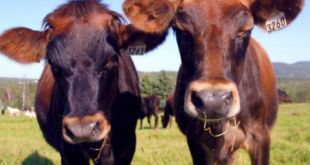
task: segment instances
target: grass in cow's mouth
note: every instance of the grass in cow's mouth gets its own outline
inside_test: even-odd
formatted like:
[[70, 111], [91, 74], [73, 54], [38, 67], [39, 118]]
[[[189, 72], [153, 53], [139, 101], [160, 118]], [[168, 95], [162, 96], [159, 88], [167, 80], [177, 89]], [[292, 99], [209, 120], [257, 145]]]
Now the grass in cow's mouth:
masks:
[[108, 140], [108, 136], [107, 134], [103, 140], [102, 146], [98, 149], [92, 148], [90, 149], [97, 151], [99, 151], [97, 158], [96, 158], [93, 160], [97, 163], [99, 159], [103, 148], [107, 142]]
[[[206, 128], [207, 122], [207, 117], [205, 113], [206, 112], [203, 112], [204, 116], [204, 129], [205, 131], [209, 131], [210, 135], [214, 137], [218, 137], [222, 136], [227, 133], [229, 129], [227, 129], [222, 133], [216, 135], [215, 136], [212, 132], [210, 127]], [[234, 148], [234, 146], [236, 135], [237, 129], [240, 123], [240, 121], [237, 122], [239, 123], [236, 122], [237, 120], [235, 115], [234, 117], [228, 120], [227, 125], [229, 125], [229, 120], [234, 120], [234, 127], [233, 127], [235, 130], [233, 141], [232, 147], [231, 150], [232, 152]]]

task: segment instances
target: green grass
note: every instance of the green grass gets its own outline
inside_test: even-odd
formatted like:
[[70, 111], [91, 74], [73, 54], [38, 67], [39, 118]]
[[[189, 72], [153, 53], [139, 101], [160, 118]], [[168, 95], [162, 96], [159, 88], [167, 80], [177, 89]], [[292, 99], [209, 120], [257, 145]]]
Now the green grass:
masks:
[[[60, 165], [60, 156], [56, 151], [45, 142], [36, 120], [22, 116], [16, 117], [5, 116], [0, 116], [0, 165]], [[271, 134], [272, 138], [270, 157], [270, 164], [275, 165], [310, 165], [310, 104], [281, 104], [279, 111], [277, 123]], [[179, 131], [175, 122], [170, 129], [159, 129], [155, 130], [149, 129], [146, 119], [144, 121], [144, 129], [139, 130], [137, 125], [137, 143], [136, 152], [131, 165], [187, 165], [192, 164], [192, 162], [185, 138]], [[248, 154], [242, 150], [238, 153], [237, 164], [248, 165], [250, 162]]]

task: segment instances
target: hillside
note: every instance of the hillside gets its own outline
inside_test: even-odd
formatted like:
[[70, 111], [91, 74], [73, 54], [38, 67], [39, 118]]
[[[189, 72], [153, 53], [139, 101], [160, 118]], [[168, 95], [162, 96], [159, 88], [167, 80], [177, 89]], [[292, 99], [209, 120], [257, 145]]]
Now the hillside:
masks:
[[[22, 82], [25, 80], [21, 78], [10, 78], [0, 77], [0, 86], [3, 82], [4, 84], [7, 83], [13, 83]], [[27, 79], [28, 83], [29, 81], [33, 82], [36, 82], [38, 80], [34, 79]]]
[[[278, 63], [274, 63], [274, 69], [277, 76], [277, 87], [281, 89], [286, 91], [288, 95], [292, 97], [293, 102], [310, 102], [310, 62], [299, 62], [294, 64]], [[33, 106], [37, 80], [31, 79], [26, 79], [27, 85], [23, 86], [20, 82], [24, 82], [24, 79], [12, 78], [0, 78], [0, 104], [9, 105], [17, 107], [20, 107], [23, 100], [22, 97], [23, 87], [25, 87], [26, 97], [25, 99], [26, 105], [30, 107]], [[153, 80], [150, 81], [158, 81], [160, 72], [138, 72], [141, 84], [141, 79], [147, 75]], [[165, 71], [166, 75], [172, 79], [172, 85], [173, 87], [172, 92], [174, 89], [175, 83], [177, 76], [177, 71]]]
[[306, 79], [310, 79], [310, 61], [301, 61], [303, 62], [299, 62], [291, 64], [276, 62], [273, 63], [274, 69], [275, 72], [277, 77], [290, 78]]
[[[303, 61], [291, 64], [276, 62], [273, 63], [274, 69], [275, 72], [277, 77], [284, 78], [303, 79], [310, 79], [310, 61]], [[142, 77], [147, 74], [154, 80], [156, 80], [158, 77], [159, 72], [138, 72], [139, 77]], [[2, 81], [3, 82], [12, 82], [21, 81], [24, 79], [12, 78], [1, 78], [0, 76], [0, 85]], [[168, 74], [167, 75], [174, 79], [178, 78], [177, 77], [177, 72], [175, 71], [164, 71]]]
[[[275, 73], [277, 77], [282, 78], [302, 79], [310, 79], [310, 61], [302, 61], [300, 62], [299, 62], [291, 64], [276, 62], [273, 63]], [[149, 74], [152, 78], [153, 79], [157, 79], [158, 76], [158, 72], [139, 72], [139, 77], [144, 76], [142, 75]], [[175, 71], [166, 71], [167, 75], [168, 75], [172, 78], [176, 78], [177, 76], [177, 72]]]

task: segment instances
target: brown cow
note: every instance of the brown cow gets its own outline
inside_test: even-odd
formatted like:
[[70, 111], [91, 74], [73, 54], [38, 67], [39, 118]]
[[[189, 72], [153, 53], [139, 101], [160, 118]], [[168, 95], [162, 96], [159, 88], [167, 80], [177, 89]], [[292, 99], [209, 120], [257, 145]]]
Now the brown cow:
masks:
[[278, 89], [278, 92], [279, 102], [292, 103], [292, 99], [285, 91], [285, 90]]
[[275, 124], [278, 106], [278, 99], [275, 76], [272, 65], [267, 54], [257, 41], [250, 37], [254, 24], [265, 28], [270, 32], [285, 26], [293, 21], [302, 9], [304, 0], [177, 0], [173, 1], [161, 0], [127, 0], [123, 5], [123, 10], [133, 25], [147, 32], [154, 33], [161, 33], [171, 26], [175, 32], [182, 63], [179, 71], [174, 101], [174, 107], [176, 120], [180, 129], [186, 136], [194, 164], [234, 164], [238, 148], [245, 148], [249, 153], [252, 164], [269, 165], [270, 131]]
[[164, 114], [165, 115], [161, 116], [161, 120], [163, 127], [163, 128], [167, 128], [168, 124], [169, 124], [170, 129], [171, 128], [172, 122], [172, 118], [174, 115], [173, 108], [173, 104], [174, 94], [172, 94], [167, 97], [166, 104], [164, 110]]
[[[89, 159], [95, 160], [95, 165], [104, 164], [130, 164], [134, 154], [136, 141], [135, 131], [141, 102], [137, 73], [131, 58], [126, 54], [139, 53], [151, 50], [165, 39], [166, 34], [161, 35], [146, 34], [129, 25], [125, 25], [121, 15], [109, 9], [98, 0], [90, 0], [86, 1], [72, 1], [60, 7], [46, 16], [43, 23], [44, 27], [43, 31], [36, 31], [26, 28], [14, 28], [3, 33], [0, 37], [0, 52], [20, 63], [26, 63], [39, 62], [42, 58], [47, 62], [37, 87], [35, 102], [35, 109], [40, 127], [47, 142], [60, 152], [62, 164], [79, 165], [89, 165]], [[146, 45], [135, 47], [142, 43]]]
[[158, 128], [158, 116], [159, 110], [160, 100], [157, 96], [153, 95], [146, 97], [142, 99], [141, 103], [142, 103], [139, 115], [140, 123], [140, 129], [142, 129], [143, 121], [144, 117], [146, 116], [148, 120], [148, 122], [150, 126], [150, 128], [152, 128], [151, 121], [150, 121], [152, 114], [155, 118], [155, 127], [153, 128]]

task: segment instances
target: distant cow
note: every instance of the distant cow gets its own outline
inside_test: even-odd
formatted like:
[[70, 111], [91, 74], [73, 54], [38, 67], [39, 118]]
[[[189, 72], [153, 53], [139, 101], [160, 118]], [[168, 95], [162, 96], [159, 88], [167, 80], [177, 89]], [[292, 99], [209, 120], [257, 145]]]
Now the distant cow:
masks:
[[35, 111], [34, 111], [30, 109], [23, 109], [22, 113], [26, 116], [30, 118], [36, 118], [36, 114]]
[[16, 116], [20, 116], [20, 110], [17, 108], [13, 108], [8, 106], [6, 109], [9, 113], [9, 116], [15, 117]]
[[269, 165], [270, 132], [276, 121], [278, 106], [278, 97], [276, 85], [276, 80], [272, 65], [267, 54], [259, 43], [251, 37], [251, 32], [255, 24], [271, 32], [284, 27], [292, 22], [303, 8], [304, 0], [176, 0], [172, 1], [164, 0], [126, 0], [123, 5], [123, 9], [132, 24], [144, 31], [152, 33], [160, 33], [171, 27], [175, 32], [182, 63], [179, 70], [174, 100], [174, 108], [176, 120], [180, 129], [186, 136], [194, 164], [200, 165], [225, 164], [234, 164], [238, 148], [245, 148], [249, 153], [253, 165]]
[[44, 27], [43, 31], [35, 31], [23, 27], [11, 29], [3, 33], [0, 37], [0, 49], [1, 53], [18, 62], [26, 64], [39, 61], [45, 58], [46, 64], [38, 85], [35, 101], [35, 109], [40, 127], [47, 142], [59, 151], [62, 164], [79, 165], [88, 165], [90, 160], [95, 160], [96, 165], [103, 164], [107, 165], [116, 164], [130, 164], [134, 154], [136, 142], [135, 130], [141, 102], [138, 76], [130, 55], [135, 54], [141, 54], [154, 48], [166, 38], [166, 32], [161, 35], [157, 34], [147, 34], [130, 25], [126, 25], [124, 20], [120, 14], [110, 10], [98, 0], [86, 0], [84, 1], [71, 1], [61, 6], [46, 16], [43, 23]]
[[0, 107], [1, 111], [1, 114], [4, 115], [5, 113], [5, 107], [3, 105]]
[[163, 127], [163, 128], [167, 128], [168, 124], [171, 129], [172, 121], [172, 117], [174, 116], [173, 107], [173, 103], [174, 95], [172, 94], [167, 97], [166, 104], [164, 110], [164, 114], [165, 115], [161, 116], [161, 120]]
[[159, 127], [158, 126], [158, 114], [159, 110], [160, 100], [157, 96], [153, 95], [146, 97], [142, 99], [142, 103], [139, 115], [140, 123], [140, 129], [142, 129], [143, 121], [143, 120], [146, 116], [151, 129], [152, 128], [151, 121], [150, 121], [152, 114], [155, 118], [155, 128]]
[[292, 103], [292, 99], [285, 91], [285, 90], [278, 89], [278, 92], [279, 102]]

